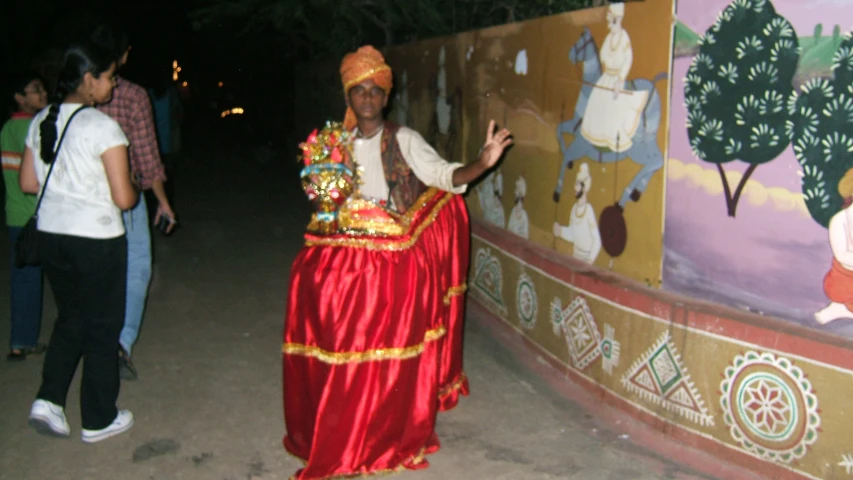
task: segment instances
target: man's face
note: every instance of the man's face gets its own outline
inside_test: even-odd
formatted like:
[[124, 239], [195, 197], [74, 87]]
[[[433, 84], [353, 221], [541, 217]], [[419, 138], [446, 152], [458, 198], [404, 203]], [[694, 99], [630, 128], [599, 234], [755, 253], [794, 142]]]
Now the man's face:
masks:
[[584, 195], [585, 191], [584, 190], [584, 185], [582, 181], [578, 179], [575, 183], [575, 195], [576, 199], [581, 199]]
[[352, 109], [359, 120], [363, 119], [370, 120], [382, 118], [382, 112], [387, 104], [387, 96], [384, 90], [371, 79], [367, 79], [351, 88], [347, 95], [347, 100], [348, 104]]
[[20, 106], [21, 110], [30, 113], [35, 113], [44, 108], [47, 104], [48, 96], [42, 81], [37, 79], [29, 83], [24, 89], [22, 94], [18, 93], [15, 96]]
[[621, 27], [622, 22], [622, 18], [608, 12], [607, 17], [608, 28], [611, 30], [617, 29], [617, 28]]

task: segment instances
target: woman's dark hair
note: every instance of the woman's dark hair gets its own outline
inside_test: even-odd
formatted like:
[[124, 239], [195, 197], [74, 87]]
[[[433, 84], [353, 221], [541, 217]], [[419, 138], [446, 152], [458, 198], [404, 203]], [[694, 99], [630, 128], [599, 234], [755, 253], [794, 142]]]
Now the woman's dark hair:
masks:
[[91, 34], [90, 39], [96, 45], [109, 51], [115, 61], [118, 62], [126, 52], [130, 46], [129, 37], [124, 30], [114, 23], [105, 23], [97, 26]]
[[77, 43], [68, 48], [65, 52], [62, 67], [58, 74], [56, 86], [49, 112], [40, 125], [41, 142], [40, 149], [41, 159], [48, 164], [54, 162], [54, 150], [58, 133], [56, 124], [61, 104], [68, 95], [76, 91], [80, 86], [86, 73], [90, 74], [97, 78], [109, 69], [115, 61], [109, 52], [91, 43]]

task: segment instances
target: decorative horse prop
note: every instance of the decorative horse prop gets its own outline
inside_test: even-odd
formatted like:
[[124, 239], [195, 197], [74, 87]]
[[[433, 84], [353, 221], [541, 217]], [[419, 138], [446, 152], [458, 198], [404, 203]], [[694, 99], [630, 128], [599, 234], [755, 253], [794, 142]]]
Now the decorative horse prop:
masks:
[[[558, 182], [553, 195], [554, 202], [559, 202], [564, 180], [565, 170], [573, 168], [573, 162], [585, 156], [595, 161], [610, 163], [619, 161], [627, 157], [642, 166], [624, 190], [616, 206], [622, 211], [629, 200], [637, 201], [645, 190], [651, 177], [663, 167], [663, 155], [657, 143], [657, 134], [661, 118], [661, 100], [655, 87], [655, 83], [668, 77], [666, 72], [659, 73], [650, 81], [646, 79], [637, 79], [626, 82], [626, 93], [632, 91], [649, 91], [648, 98], [642, 111], [640, 123], [632, 139], [633, 143], [630, 149], [623, 152], [615, 152], [593, 146], [581, 133], [583, 118], [592, 90], [602, 74], [597, 45], [588, 28], [584, 28], [580, 37], [570, 51], [569, 58], [573, 64], [581, 63], [583, 67], [583, 84], [574, 111], [574, 117], [559, 124], [557, 130], [558, 139], [563, 156]], [[572, 133], [574, 138], [568, 147], [563, 137], [563, 133]]]

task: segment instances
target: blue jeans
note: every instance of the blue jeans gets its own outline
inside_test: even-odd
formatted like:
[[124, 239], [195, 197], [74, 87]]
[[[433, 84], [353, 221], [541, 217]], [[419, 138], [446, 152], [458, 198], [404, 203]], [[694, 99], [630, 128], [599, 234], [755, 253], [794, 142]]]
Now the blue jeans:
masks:
[[130, 354], [138, 336], [144, 312], [152, 271], [152, 262], [150, 229], [148, 219], [148, 212], [144, 195], [140, 195], [138, 204], [130, 210], [122, 213], [126, 230], [127, 246], [127, 286], [125, 319], [123, 328], [120, 334], [120, 345]]
[[10, 349], [14, 350], [23, 349], [35, 346], [38, 341], [41, 323], [43, 298], [43, 280], [41, 267], [34, 267], [30, 266], [19, 269], [14, 266], [14, 246], [22, 227], [10, 227], [8, 227], [11, 248], [10, 261], [11, 328]]

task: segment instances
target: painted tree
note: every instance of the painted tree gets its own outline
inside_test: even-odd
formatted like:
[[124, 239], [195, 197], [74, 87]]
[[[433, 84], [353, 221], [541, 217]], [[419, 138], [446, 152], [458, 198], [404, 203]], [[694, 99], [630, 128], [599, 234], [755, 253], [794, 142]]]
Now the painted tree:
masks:
[[838, 182], [847, 170], [853, 167], [853, 32], [845, 35], [832, 60], [833, 79], [817, 78], [810, 81], [792, 96], [788, 106], [791, 118], [788, 124], [788, 133], [792, 139], [793, 150], [802, 168], [802, 189], [805, 202], [811, 216], [826, 228], [832, 216], [842, 208], [843, 200], [837, 190]]
[[[734, 217], [740, 197], [747, 182], [757, 167], [778, 157], [790, 143], [785, 127], [789, 116], [786, 104], [793, 90], [793, 81], [799, 58], [799, 41], [789, 21], [777, 13], [769, 0], [736, 0], [723, 10], [715, 23], [701, 38], [699, 51], [689, 69], [685, 83], [685, 100], [688, 113], [687, 128], [693, 152], [699, 159], [716, 165], [723, 185], [728, 216]], [[733, 192], [723, 165], [737, 160], [747, 163], [748, 167]]]

